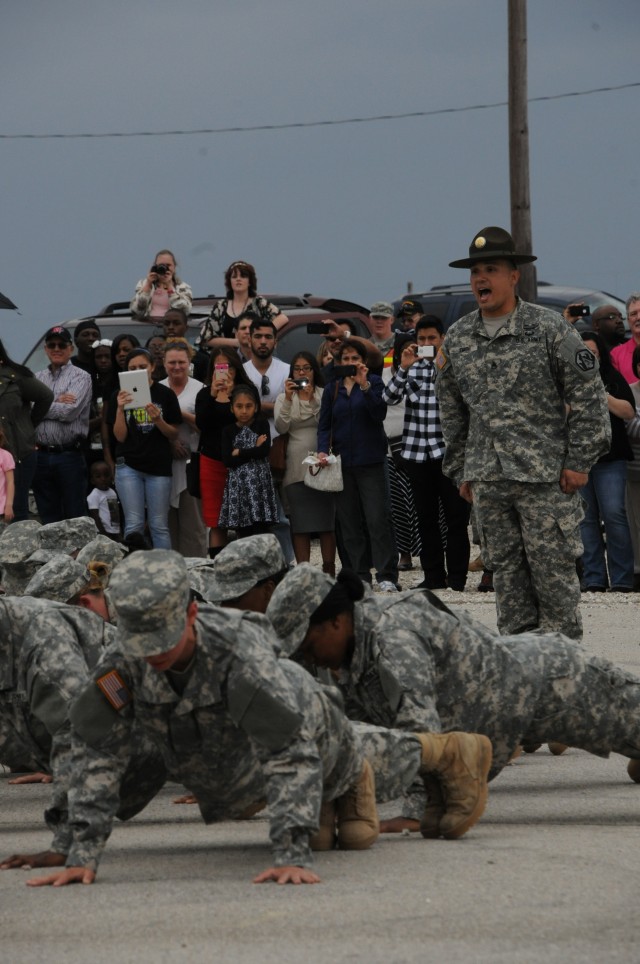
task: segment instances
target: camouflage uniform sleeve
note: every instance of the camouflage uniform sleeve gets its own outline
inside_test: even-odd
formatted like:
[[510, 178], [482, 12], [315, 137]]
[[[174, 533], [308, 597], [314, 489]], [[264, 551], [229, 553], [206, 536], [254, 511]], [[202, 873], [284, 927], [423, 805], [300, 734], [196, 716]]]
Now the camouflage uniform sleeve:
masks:
[[554, 361], [563, 399], [569, 407], [567, 418], [568, 446], [563, 468], [582, 473], [587, 473], [600, 456], [608, 453], [611, 442], [611, 426], [604, 386], [598, 368], [586, 346], [575, 331], [569, 327], [558, 332], [554, 342]]
[[386, 645], [381, 646], [378, 661], [378, 670], [383, 691], [396, 713], [394, 728], [418, 732], [441, 732], [441, 723], [437, 708], [436, 682], [433, 661], [419, 635], [413, 629], [400, 626], [393, 628]]
[[[71, 730], [67, 711], [87, 683], [89, 676], [85, 658], [75, 632], [58, 611], [41, 613], [30, 623], [25, 636], [24, 649], [27, 656], [25, 668], [26, 690], [31, 712], [43, 723], [52, 738], [50, 757], [50, 770], [53, 776], [52, 799], [45, 816], [54, 836], [50, 849], [57, 853], [68, 853], [70, 835], [66, 819], [69, 763], [71, 751]], [[59, 818], [50, 819], [48, 814], [59, 814]]]
[[435, 391], [439, 406], [441, 424], [446, 448], [443, 464], [443, 471], [458, 487], [464, 480], [465, 453], [469, 428], [469, 411], [461, 393], [449, 355], [449, 344], [446, 338], [439, 351], [435, 361], [436, 374]]
[[72, 744], [66, 777], [68, 788], [68, 822], [70, 838], [67, 866], [82, 866], [96, 870], [120, 803], [120, 785], [131, 755], [131, 731], [133, 723], [132, 698], [132, 682], [127, 674], [126, 666], [111, 658], [96, 669], [91, 680], [79, 696], [71, 710]]
[[313, 862], [309, 841], [309, 835], [317, 830], [322, 790], [322, 766], [318, 746], [305, 725], [304, 697], [286, 676], [276, 657], [275, 651], [264, 638], [260, 639], [256, 628], [244, 621], [243, 626], [242, 650], [231, 666], [227, 679], [227, 695], [231, 717], [248, 735], [264, 771], [270, 817], [270, 835], [275, 866], [295, 865], [309, 868]]

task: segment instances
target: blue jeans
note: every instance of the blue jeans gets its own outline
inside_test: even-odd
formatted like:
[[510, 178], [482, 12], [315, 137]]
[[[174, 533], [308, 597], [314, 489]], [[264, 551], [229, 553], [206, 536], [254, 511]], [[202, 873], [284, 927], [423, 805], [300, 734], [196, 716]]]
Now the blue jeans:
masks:
[[37, 450], [36, 470], [33, 479], [33, 490], [41, 522], [46, 524], [88, 515], [87, 499], [87, 470], [83, 453], [79, 450], [60, 452], [49, 452]]
[[154, 548], [171, 549], [171, 541], [168, 523], [172, 477], [168, 476], [159, 476], [141, 472], [126, 465], [116, 465], [115, 486], [122, 506], [125, 522], [125, 538], [133, 532], [143, 532], [145, 525], [145, 503], [147, 511], [147, 518], [152, 541]]
[[[633, 588], [634, 561], [632, 544], [625, 506], [627, 461], [617, 460], [598, 463], [591, 468], [588, 483], [579, 491], [584, 503], [585, 517], [580, 526], [584, 548], [583, 561], [583, 583], [585, 587], [610, 585], [617, 588]], [[605, 557], [605, 546], [600, 527], [600, 519], [604, 525], [606, 544], [606, 562]]]

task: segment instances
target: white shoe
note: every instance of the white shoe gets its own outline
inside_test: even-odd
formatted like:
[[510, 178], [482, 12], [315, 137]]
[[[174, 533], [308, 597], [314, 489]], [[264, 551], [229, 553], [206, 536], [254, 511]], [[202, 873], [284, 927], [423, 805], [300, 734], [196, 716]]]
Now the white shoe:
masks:
[[380, 592], [398, 592], [398, 588], [394, 583], [389, 580], [385, 580], [378, 582], [377, 587]]

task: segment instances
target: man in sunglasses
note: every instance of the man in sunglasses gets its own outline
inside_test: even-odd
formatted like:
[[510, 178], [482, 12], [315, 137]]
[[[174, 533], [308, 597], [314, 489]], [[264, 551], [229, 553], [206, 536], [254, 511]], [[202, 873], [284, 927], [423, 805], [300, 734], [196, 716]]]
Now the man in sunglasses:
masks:
[[73, 344], [70, 332], [61, 326], [53, 326], [45, 334], [45, 351], [49, 361], [48, 367], [36, 373], [36, 377], [54, 392], [54, 400], [45, 417], [36, 428], [37, 464], [33, 484], [33, 490], [41, 521], [45, 524], [86, 515], [87, 472], [84, 451], [89, 429], [89, 420], [92, 391], [92, 378], [87, 372], [71, 363]]

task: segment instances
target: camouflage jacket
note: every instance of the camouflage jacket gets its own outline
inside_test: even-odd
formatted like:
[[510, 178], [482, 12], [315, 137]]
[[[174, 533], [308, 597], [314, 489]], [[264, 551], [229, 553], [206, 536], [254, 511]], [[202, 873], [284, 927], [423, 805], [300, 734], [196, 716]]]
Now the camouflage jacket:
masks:
[[[197, 642], [194, 659], [180, 693], [171, 684], [171, 674], [157, 672], [142, 659], [126, 658], [117, 645], [108, 652], [73, 710], [75, 762], [71, 779], [74, 790], [70, 816], [73, 839], [67, 865], [96, 867], [110, 831], [118, 803], [118, 787], [130, 753], [131, 727], [135, 721], [160, 750], [169, 773], [195, 794], [205, 822], [237, 815], [260, 799], [268, 801], [270, 816], [270, 834], [276, 865], [311, 865], [308, 836], [316, 830], [323, 791], [323, 768], [315, 735], [326, 720], [326, 708], [313, 698], [323, 691], [299, 666], [276, 659], [274, 631], [266, 617], [254, 613], [201, 605], [196, 622]], [[345, 792], [355, 773], [345, 773], [346, 784], [335, 783], [330, 796]], [[116, 696], [105, 696], [105, 679], [115, 683]]]
[[563, 468], [584, 473], [609, 449], [611, 434], [605, 393], [595, 359], [573, 328], [557, 313], [519, 300], [514, 314], [492, 339], [488, 336], [479, 310], [464, 316], [450, 328], [436, 360], [436, 387], [446, 448], [443, 469], [455, 482], [508, 480], [545, 483], [558, 481]]
[[8, 596], [0, 596], [0, 764], [16, 768], [22, 766], [49, 772], [50, 766], [51, 737], [45, 725], [33, 715], [27, 694], [25, 676], [21, 659], [23, 642], [29, 622], [41, 611], [51, 608], [57, 608], [58, 604], [29, 597]]
[[[46, 607], [32, 617], [26, 628], [20, 658], [20, 670], [24, 685], [31, 720], [35, 720], [47, 733], [51, 746], [48, 764], [45, 769], [53, 774], [52, 799], [48, 812], [67, 814], [67, 780], [68, 762], [71, 751], [71, 730], [69, 720], [69, 709], [90, 678], [90, 674], [106, 648], [115, 639], [115, 628], [94, 613], [77, 607], [47, 602]], [[68, 828], [64, 820], [49, 824], [55, 834], [50, 849], [58, 853], [66, 853], [69, 846]], [[29, 604], [42, 601], [29, 598]]]
[[339, 682], [350, 717], [378, 725], [417, 732], [460, 730], [485, 734], [491, 739], [494, 751], [493, 775], [499, 771], [507, 762], [534, 718], [540, 693], [549, 677], [570, 675], [576, 644], [557, 634], [546, 635], [527, 634], [502, 638], [463, 612], [453, 614], [438, 600], [430, 601], [428, 592], [414, 590], [387, 597], [370, 595], [355, 605], [355, 646], [350, 666], [340, 671]]

